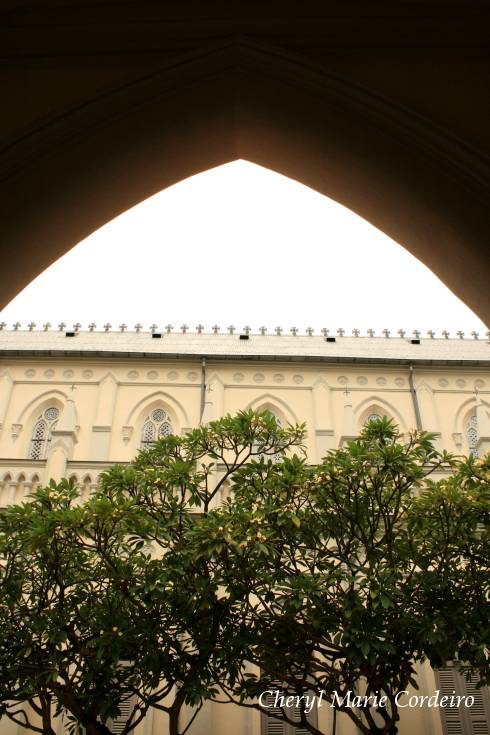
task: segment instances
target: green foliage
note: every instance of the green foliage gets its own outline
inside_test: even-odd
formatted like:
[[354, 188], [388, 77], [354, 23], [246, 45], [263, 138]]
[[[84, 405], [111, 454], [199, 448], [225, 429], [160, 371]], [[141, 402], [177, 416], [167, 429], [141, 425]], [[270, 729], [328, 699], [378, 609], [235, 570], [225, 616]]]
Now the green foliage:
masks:
[[[368, 693], [385, 692], [392, 705], [384, 712], [347, 710], [362, 732], [395, 733], [398, 716], [393, 695], [414, 681], [415, 663], [427, 659], [435, 666], [458, 656], [488, 680], [489, 516], [490, 460], [461, 460], [435, 450], [432, 435], [418, 432], [403, 438], [389, 420], [370, 421], [358, 440], [328, 454], [318, 466], [307, 465], [304, 455], [305, 426], [279, 428], [272, 414], [247, 412], [225, 417], [182, 437], [168, 436], [140, 454], [130, 467], [115, 466], [103, 475], [99, 490], [85, 503], [67, 480], [36, 490], [26, 504], [10, 507], [0, 517], [0, 711], [18, 723], [54, 735], [52, 717], [64, 712], [73, 730], [81, 724], [89, 735], [109, 735], [111, 721], [128, 698], [133, 704], [123, 735], [130, 733], [151, 707], [167, 712], [170, 735], [179, 735], [179, 714], [186, 703], [198, 710], [207, 699], [226, 699], [257, 707], [255, 696], [279, 679], [288, 693], [301, 695], [307, 689], [330, 695], [360, 686]], [[21, 711], [26, 702], [41, 716], [42, 726], [27, 722]], [[228, 488], [229, 499], [219, 502], [222, 489]], [[302, 725], [317, 734], [303, 714]], [[429, 479], [443, 469], [438, 482]]]

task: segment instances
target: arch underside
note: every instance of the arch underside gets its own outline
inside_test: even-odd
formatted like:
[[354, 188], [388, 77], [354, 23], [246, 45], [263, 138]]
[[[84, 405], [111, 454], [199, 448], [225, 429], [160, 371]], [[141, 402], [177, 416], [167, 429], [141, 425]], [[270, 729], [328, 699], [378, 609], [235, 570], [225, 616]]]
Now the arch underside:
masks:
[[489, 164], [482, 156], [413, 113], [315, 65], [278, 48], [242, 41], [199, 50], [152, 73], [111, 89], [9, 141], [0, 154], [0, 175], [2, 180], [3, 276], [0, 285], [0, 307], [61, 255], [111, 219], [150, 196], [187, 177], [232, 160], [245, 159], [284, 174], [338, 201], [382, 230], [423, 262], [486, 323], [490, 324], [488, 225]]

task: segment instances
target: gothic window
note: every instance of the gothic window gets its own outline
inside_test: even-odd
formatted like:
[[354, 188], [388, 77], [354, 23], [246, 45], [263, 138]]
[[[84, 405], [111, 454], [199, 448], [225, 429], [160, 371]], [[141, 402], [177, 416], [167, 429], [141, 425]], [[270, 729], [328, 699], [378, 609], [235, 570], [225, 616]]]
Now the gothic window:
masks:
[[[283, 452], [277, 452], [272, 454], [268, 453], [267, 454], [263, 453], [259, 454], [255, 457], [259, 462], [262, 458], [265, 462], [270, 461], [275, 464], [281, 462], [283, 458]], [[271, 413], [275, 420], [278, 428], [281, 429], [282, 427], [282, 422], [280, 418], [272, 411], [269, 409], [265, 409], [270, 413]], [[256, 444], [254, 447], [254, 451], [257, 451], [258, 448]]]
[[365, 424], [367, 424], [372, 421], [381, 419], [381, 416], [377, 413], [370, 413], [367, 417], [365, 421]]
[[156, 408], [145, 419], [142, 430], [140, 449], [148, 449], [157, 439], [165, 437], [172, 434], [172, 426], [170, 418], [165, 410], [161, 408]]
[[29, 458], [34, 460], [45, 459], [51, 440], [51, 432], [55, 427], [59, 417], [59, 408], [52, 406], [45, 409], [43, 413], [37, 419], [33, 429], [29, 453]]
[[477, 444], [478, 442], [477, 419], [476, 413], [468, 419], [466, 426], [466, 434], [468, 445], [469, 450], [472, 455], [476, 457], [478, 454]]

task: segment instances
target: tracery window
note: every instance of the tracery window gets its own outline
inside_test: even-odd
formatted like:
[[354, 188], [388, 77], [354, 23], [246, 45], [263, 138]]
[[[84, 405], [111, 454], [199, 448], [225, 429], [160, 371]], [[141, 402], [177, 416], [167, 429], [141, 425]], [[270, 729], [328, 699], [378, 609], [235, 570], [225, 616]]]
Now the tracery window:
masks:
[[477, 446], [478, 442], [478, 436], [477, 417], [474, 413], [468, 420], [466, 426], [466, 434], [468, 445], [469, 451], [474, 457], [478, 456], [478, 450]]
[[[268, 454], [262, 453], [259, 454], [254, 458], [260, 461], [262, 458], [265, 462], [270, 461], [275, 464], [281, 462], [283, 458], [283, 453], [279, 451], [272, 454], [266, 453]], [[282, 422], [280, 418], [272, 411], [270, 409], [266, 409], [274, 418], [276, 422], [278, 429], [282, 429]], [[254, 445], [254, 451], [257, 451], [258, 447], [257, 445]]]
[[60, 410], [55, 406], [50, 406], [39, 416], [35, 423], [32, 433], [29, 454], [29, 458], [34, 460], [45, 459], [47, 455], [48, 448], [51, 441], [51, 433], [58, 421]]
[[366, 417], [365, 424], [367, 424], [372, 421], [376, 420], [380, 420], [382, 418], [378, 413], [374, 413], [374, 412], [370, 414]]
[[163, 408], [155, 408], [145, 419], [142, 430], [140, 448], [143, 449], [147, 449], [158, 439], [169, 435], [173, 433], [173, 431], [170, 417]]

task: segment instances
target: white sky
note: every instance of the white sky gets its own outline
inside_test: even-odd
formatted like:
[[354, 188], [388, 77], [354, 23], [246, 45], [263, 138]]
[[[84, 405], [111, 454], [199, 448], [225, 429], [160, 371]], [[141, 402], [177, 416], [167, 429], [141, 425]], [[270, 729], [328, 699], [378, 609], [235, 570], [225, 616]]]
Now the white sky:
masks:
[[100, 326], [109, 321], [116, 330], [120, 323], [164, 326], [169, 323], [178, 329], [186, 322], [192, 330], [201, 322], [208, 332], [216, 322], [224, 331], [228, 325], [275, 328], [297, 326], [302, 333], [306, 327], [337, 329], [406, 329], [464, 331], [486, 331], [482, 322], [423, 265], [399, 245], [346, 208], [308, 188], [274, 172], [244, 161], [237, 161], [189, 178], [139, 204], [92, 234], [46, 270], [0, 313], [0, 319], [9, 323], [35, 321], [39, 329], [44, 321], [88, 324], [92, 320]]

